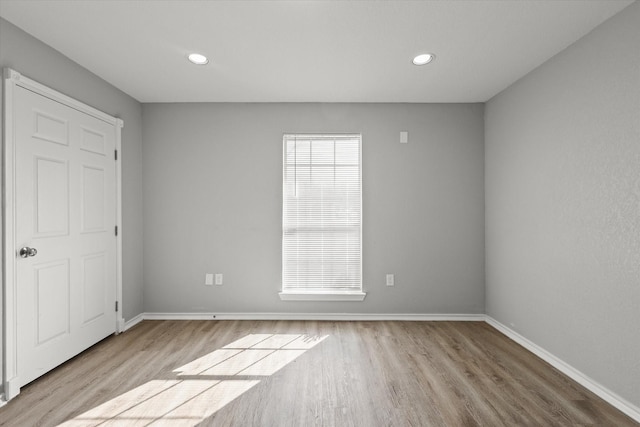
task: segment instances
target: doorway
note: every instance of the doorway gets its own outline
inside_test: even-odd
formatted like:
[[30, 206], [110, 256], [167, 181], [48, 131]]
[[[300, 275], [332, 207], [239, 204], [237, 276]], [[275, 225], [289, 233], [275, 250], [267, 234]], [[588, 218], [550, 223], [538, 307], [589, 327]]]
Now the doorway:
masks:
[[20, 388], [104, 338], [119, 331], [122, 320], [119, 304], [121, 300], [121, 233], [117, 228], [121, 222], [119, 153], [123, 122], [29, 79], [12, 70], [5, 70], [4, 153], [4, 234], [4, 353], [3, 379], [5, 399], [9, 400], [19, 393]]

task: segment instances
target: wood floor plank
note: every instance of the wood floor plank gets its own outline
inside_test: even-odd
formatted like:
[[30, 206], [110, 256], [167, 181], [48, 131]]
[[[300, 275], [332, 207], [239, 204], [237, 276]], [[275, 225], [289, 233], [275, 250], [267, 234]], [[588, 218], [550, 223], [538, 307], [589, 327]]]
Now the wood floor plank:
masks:
[[483, 322], [354, 322], [290, 321], [145, 321], [120, 336], [111, 336], [22, 389], [20, 394], [0, 410], [0, 426], [191, 426], [569, 426], [581, 425], [638, 426], [636, 422]]

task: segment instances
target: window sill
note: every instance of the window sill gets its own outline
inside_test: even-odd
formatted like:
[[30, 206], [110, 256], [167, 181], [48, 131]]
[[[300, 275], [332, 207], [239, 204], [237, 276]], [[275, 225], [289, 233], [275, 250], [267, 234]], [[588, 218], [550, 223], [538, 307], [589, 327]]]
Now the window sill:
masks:
[[324, 293], [314, 292], [280, 292], [279, 295], [281, 300], [286, 301], [363, 301], [367, 294], [363, 292], [328, 292]]

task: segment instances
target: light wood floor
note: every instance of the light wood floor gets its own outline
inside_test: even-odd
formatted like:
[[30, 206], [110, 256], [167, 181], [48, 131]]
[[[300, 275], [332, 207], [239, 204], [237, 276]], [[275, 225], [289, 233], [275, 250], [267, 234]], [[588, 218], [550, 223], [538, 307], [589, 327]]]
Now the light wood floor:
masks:
[[141, 426], [145, 425], [194, 426], [537, 426], [591, 425], [634, 426], [635, 422], [483, 322], [327, 322], [305, 321], [145, 321], [123, 334], [109, 338], [22, 389], [20, 395], [0, 409], [1, 426]]

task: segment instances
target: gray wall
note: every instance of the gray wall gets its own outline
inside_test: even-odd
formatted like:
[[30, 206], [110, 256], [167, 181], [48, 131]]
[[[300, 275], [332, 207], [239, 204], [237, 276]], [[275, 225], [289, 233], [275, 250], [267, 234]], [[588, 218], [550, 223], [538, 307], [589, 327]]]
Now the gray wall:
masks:
[[488, 102], [486, 106], [485, 138], [486, 148], [486, 295], [487, 313], [634, 404], [640, 406], [640, 47], [640, 3], [635, 3]]
[[[359, 104], [149, 104], [144, 106], [47, 46], [0, 18], [0, 67], [9, 66], [31, 78], [125, 120], [123, 143], [124, 315], [127, 320], [142, 312], [484, 313], [486, 264], [486, 312], [637, 406], [640, 402], [638, 355], [640, 351], [640, 54], [640, 6], [637, 2], [487, 103], [483, 127], [483, 105]], [[280, 302], [281, 136], [283, 132], [363, 132], [364, 288], [369, 294], [363, 303]], [[225, 284], [221, 287], [203, 286], [205, 272], [224, 272]], [[396, 273], [396, 286], [388, 289], [384, 284], [384, 273]], [[411, 132], [408, 146], [397, 143], [400, 130]]]
[[[483, 104], [143, 104], [144, 261], [144, 307], [146, 312], [415, 313], [484, 313], [484, 295]], [[295, 302], [279, 300], [281, 273], [282, 136], [286, 132], [361, 132], [363, 136], [363, 286], [368, 294], [364, 302]], [[203, 286], [206, 272], [224, 273], [224, 286]], [[384, 273], [396, 273], [396, 287], [385, 287]], [[399, 131], [409, 130], [410, 144], [399, 144]]]
[[122, 118], [125, 124], [122, 137], [123, 223], [123, 314], [126, 320], [142, 312], [142, 272], [142, 165], [141, 104], [135, 100], [61, 54], [23, 31], [7, 21], [0, 18], [0, 67], [10, 67], [24, 75], [107, 113]]

